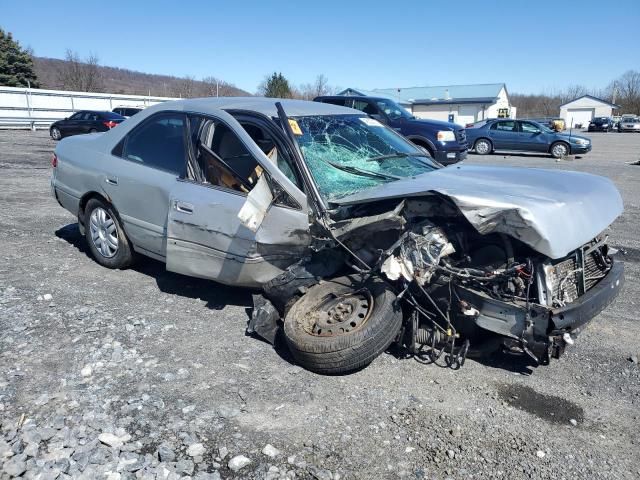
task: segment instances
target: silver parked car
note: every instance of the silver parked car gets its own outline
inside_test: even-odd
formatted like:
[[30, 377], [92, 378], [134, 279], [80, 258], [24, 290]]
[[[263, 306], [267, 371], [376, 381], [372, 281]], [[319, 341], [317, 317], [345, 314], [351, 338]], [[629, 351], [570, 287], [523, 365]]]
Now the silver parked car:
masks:
[[468, 350], [487, 351], [507, 347], [544, 364], [561, 354], [583, 327], [616, 297], [624, 283], [623, 266], [612, 258], [605, 231], [623, 209], [620, 195], [610, 180], [582, 173], [519, 168], [461, 165], [442, 168], [427, 152], [360, 111], [324, 103], [260, 98], [219, 98], [168, 102], [145, 109], [110, 132], [61, 140], [53, 157], [52, 191], [59, 203], [75, 215], [96, 261], [108, 268], [127, 268], [138, 253], [162, 261], [170, 271], [260, 290], [248, 329], [272, 342], [283, 334], [296, 360], [306, 368], [323, 373], [342, 373], [365, 366], [395, 342], [420, 359], [461, 367]]
[[618, 125], [618, 132], [640, 132], [640, 117], [627, 117], [623, 116], [620, 121]]

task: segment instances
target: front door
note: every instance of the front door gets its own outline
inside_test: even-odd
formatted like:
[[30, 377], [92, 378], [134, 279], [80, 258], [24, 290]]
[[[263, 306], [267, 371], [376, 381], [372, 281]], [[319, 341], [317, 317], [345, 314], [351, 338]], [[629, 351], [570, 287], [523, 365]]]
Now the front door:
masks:
[[520, 142], [523, 146], [523, 150], [538, 152], [547, 152], [549, 149], [549, 144], [547, 134], [541, 130], [539, 126], [534, 123], [526, 121], [518, 121]]
[[[277, 153], [271, 149], [268, 157], [256, 144], [238, 122], [225, 112], [220, 112], [215, 115], [189, 115], [189, 128], [191, 172], [187, 179], [177, 182], [171, 192], [167, 225], [167, 269], [182, 274], [213, 279], [219, 282], [234, 285], [256, 287], [273, 278], [304, 255], [310, 243], [309, 223], [306, 198], [276, 166]], [[240, 220], [239, 215], [245, 203], [252, 200], [249, 194], [260, 191], [272, 192], [274, 200], [264, 208], [264, 218], [256, 229]]]

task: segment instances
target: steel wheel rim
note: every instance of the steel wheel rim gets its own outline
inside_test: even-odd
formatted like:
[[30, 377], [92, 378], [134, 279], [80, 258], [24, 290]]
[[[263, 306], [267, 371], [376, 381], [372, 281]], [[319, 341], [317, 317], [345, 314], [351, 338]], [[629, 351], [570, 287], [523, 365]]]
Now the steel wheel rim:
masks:
[[355, 292], [341, 295], [331, 294], [324, 298], [314, 309], [315, 311], [304, 320], [303, 327], [308, 334], [319, 337], [336, 337], [352, 333], [362, 328], [369, 319], [374, 307], [374, 301], [370, 292], [366, 289]]
[[97, 251], [105, 258], [111, 258], [117, 254], [118, 248], [118, 236], [117, 227], [114, 220], [106, 210], [101, 207], [97, 207], [92, 212], [90, 218], [90, 231], [92, 243]]
[[488, 152], [489, 150], [489, 146], [487, 142], [485, 141], [480, 141], [476, 146], [476, 151], [481, 154], [484, 154]]
[[567, 147], [561, 144], [557, 144], [559, 145], [555, 145], [553, 149], [555, 155], [561, 157], [565, 156], [567, 153]]
[[58, 139], [60, 138], [60, 133], [58, 129], [57, 128], [53, 128], [55, 129], [52, 129], [52, 134], [53, 138], [57, 140]]

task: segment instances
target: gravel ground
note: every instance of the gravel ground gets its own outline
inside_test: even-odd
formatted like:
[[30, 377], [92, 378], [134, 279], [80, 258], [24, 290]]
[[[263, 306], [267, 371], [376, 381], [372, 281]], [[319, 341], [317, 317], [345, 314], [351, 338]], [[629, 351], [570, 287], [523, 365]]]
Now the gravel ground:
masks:
[[492, 163], [588, 171], [607, 176], [617, 182], [627, 209], [611, 230], [611, 243], [625, 251], [627, 284], [622, 296], [593, 322], [564, 357], [547, 367], [533, 368], [526, 359], [501, 354], [482, 362], [470, 360], [458, 372], [384, 354], [369, 367], [349, 376], [328, 377], [312, 374], [293, 364], [287, 353], [244, 334], [251, 305], [250, 292], [169, 273], [156, 261], [143, 260], [127, 271], [108, 271], [90, 259], [73, 216], [59, 207], [49, 193], [49, 158], [54, 145], [45, 132], [0, 131], [0, 445], [0, 478], [160, 479], [277, 478], [324, 479], [377, 478], [631, 479], [640, 477], [640, 326], [637, 315], [640, 271], [640, 167], [626, 164], [640, 159], [640, 134], [593, 134], [594, 151], [584, 157], [561, 161], [529, 155], [470, 157], [468, 163]]

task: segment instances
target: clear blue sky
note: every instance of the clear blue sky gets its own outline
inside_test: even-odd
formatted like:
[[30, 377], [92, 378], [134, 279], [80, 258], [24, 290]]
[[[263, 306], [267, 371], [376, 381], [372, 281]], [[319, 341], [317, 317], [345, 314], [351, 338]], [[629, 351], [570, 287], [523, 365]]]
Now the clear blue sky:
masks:
[[611, 80], [630, 69], [640, 70], [640, 0], [521, 1], [467, 0], [443, 1], [285, 1], [130, 1], [113, 0], [102, 2], [0, 0], [0, 26], [40, 56], [63, 58], [67, 47], [82, 55], [97, 53], [101, 64], [148, 72], [200, 78], [211, 74], [252, 92], [268, 73], [279, 70], [295, 85], [312, 81], [318, 73], [325, 74], [333, 86], [367, 88], [505, 82], [511, 92], [534, 93], [575, 84], [604, 88]]

